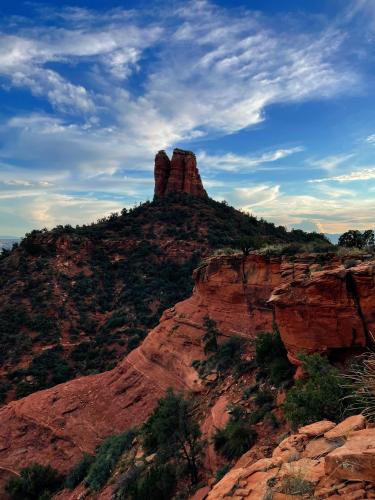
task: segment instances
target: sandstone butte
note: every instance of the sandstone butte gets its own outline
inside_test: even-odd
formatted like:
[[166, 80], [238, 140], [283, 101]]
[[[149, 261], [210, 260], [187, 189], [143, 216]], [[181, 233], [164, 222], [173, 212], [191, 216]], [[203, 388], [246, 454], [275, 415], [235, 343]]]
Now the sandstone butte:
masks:
[[[252, 337], [259, 331], [270, 330], [276, 320], [292, 361], [301, 349], [316, 351], [363, 346], [371, 340], [375, 322], [374, 264], [369, 262], [346, 270], [337, 257], [332, 256], [323, 263], [317, 263], [315, 255], [299, 255], [292, 261], [285, 257], [270, 257], [252, 254], [245, 258], [241, 255], [221, 256], [210, 258], [194, 272], [195, 286], [192, 297], [165, 311], [158, 326], [151, 331], [141, 346], [134, 350], [113, 370], [100, 374], [76, 379], [10, 403], [0, 409], [0, 480], [4, 482], [10, 476], [32, 462], [50, 465], [65, 473], [79, 461], [84, 451], [91, 452], [107, 436], [143, 422], [168, 387], [197, 392], [202, 391], [202, 383], [192, 365], [192, 361], [204, 358], [201, 341], [204, 330], [204, 317], [208, 315], [215, 320], [220, 331], [226, 336], [237, 335]], [[206, 414], [207, 422], [221, 420], [219, 408]], [[205, 428], [205, 433], [209, 435], [210, 429]]]
[[186, 151], [179, 149], [174, 149], [171, 161], [168, 157], [165, 151], [159, 151], [155, 158], [155, 167], [154, 171], [155, 181], [155, 197], [160, 198], [173, 193], [184, 193], [200, 197], [207, 197], [207, 193], [204, 189], [197, 166], [195, 154], [190, 151]]

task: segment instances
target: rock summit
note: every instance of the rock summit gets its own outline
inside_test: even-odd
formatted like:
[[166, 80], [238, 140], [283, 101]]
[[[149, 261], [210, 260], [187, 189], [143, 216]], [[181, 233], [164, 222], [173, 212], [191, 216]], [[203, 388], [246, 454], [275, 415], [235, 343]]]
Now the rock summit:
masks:
[[207, 197], [207, 194], [203, 186], [197, 166], [195, 153], [179, 149], [174, 149], [171, 161], [164, 150], [160, 151], [156, 154], [154, 174], [155, 176], [155, 198], [161, 198], [172, 193], [185, 193], [199, 197]]

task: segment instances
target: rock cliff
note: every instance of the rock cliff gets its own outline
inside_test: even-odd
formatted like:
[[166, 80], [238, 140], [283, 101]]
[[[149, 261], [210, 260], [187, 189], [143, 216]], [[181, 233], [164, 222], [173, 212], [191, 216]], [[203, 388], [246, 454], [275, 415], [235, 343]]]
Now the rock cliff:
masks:
[[269, 303], [274, 306], [275, 319], [292, 362], [298, 364], [297, 354], [301, 351], [327, 353], [330, 349], [361, 347], [374, 344], [375, 318], [375, 266], [372, 262], [347, 269], [337, 264], [332, 268], [303, 275], [275, 289], [270, 299]]
[[270, 257], [254, 254], [245, 258], [241, 255], [221, 256], [209, 259], [195, 271], [195, 288], [192, 297], [165, 311], [158, 326], [151, 331], [141, 346], [134, 350], [113, 370], [97, 375], [80, 378], [13, 402], [0, 409], [0, 473], [4, 479], [32, 462], [47, 464], [65, 472], [78, 462], [83, 452], [92, 452], [97, 444], [106, 436], [139, 424], [145, 420], [168, 387], [196, 392], [201, 392], [202, 382], [192, 366], [193, 361], [203, 359], [202, 338], [204, 331], [204, 319], [207, 315], [216, 321], [218, 328], [224, 336], [238, 335], [252, 338], [258, 331], [271, 330], [275, 318], [292, 360], [300, 349], [326, 351], [330, 349], [365, 344], [374, 325], [374, 263], [366, 263], [346, 271], [334, 256], [319, 264], [315, 255], [302, 255], [293, 259], [282, 257]]
[[172, 193], [184, 193], [200, 197], [207, 197], [207, 193], [204, 189], [197, 166], [195, 154], [190, 151], [186, 151], [179, 149], [174, 149], [171, 161], [164, 151], [159, 151], [155, 158], [155, 167], [154, 171], [155, 181], [155, 198], [159, 198]]

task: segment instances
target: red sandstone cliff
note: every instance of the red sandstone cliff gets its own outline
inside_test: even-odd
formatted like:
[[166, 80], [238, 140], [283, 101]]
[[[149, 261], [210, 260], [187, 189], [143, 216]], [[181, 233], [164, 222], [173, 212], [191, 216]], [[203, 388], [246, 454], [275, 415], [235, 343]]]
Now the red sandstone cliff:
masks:
[[369, 262], [346, 271], [334, 257], [323, 265], [317, 264], [314, 256], [301, 256], [293, 261], [281, 257], [269, 258], [258, 255], [242, 256], [236, 255], [212, 258], [195, 272], [196, 286], [192, 297], [165, 311], [160, 323], [148, 336], [140, 347], [133, 351], [112, 371], [71, 381], [11, 403], [0, 409], [0, 473], [4, 478], [33, 462], [49, 464], [62, 471], [67, 471], [79, 460], [83, 451], [92, 452], [97, 444], [106, 436], [143, 422], [168, 387], [200, 392], [201, 381], [191, 365], [194, 360], [203, 358], [202, 341], [204, 317], [208, 315], [215, 320], [220, 331], [226, 335], [241, 335], [252, 337], [257, 331], [271, 330], [275, 317], [292, 360], [300, 349], [325, 351], [329, 349], [364, 344], [375, 325], [374, 264]]
[[172, 193], [185, 193], [200, 197], [206, 197], [207, 193], [204, 189], [197, 166], [194, 152], [175, 149], [171, 161], [164, 151], [159, 151], [155, 158], [155, 167], [154, 171], [155, 181], [155, 197], [159, 197]]
[[307, 276], [300, 277], [274, 290], [269, 303], [274, 306], [276, 321], [283, 341], [288, 351], [290, 360], [298, 365], [297, 353], [303, 350], [307, 352], [326, 352], [332, 349], [364, 346], [374, 343], [375, 321], [375, 266], [372, 262], [347, 269], [340, 265], [330, 270], [318, 271]]

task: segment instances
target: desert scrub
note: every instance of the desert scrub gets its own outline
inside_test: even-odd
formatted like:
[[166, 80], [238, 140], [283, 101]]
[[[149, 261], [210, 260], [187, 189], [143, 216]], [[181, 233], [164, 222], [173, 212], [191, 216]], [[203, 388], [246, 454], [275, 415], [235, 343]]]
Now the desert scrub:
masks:
[[350, 410], [354, 413], [361, 413], [371, 422], [375, 422], [375, 353], [366, 353], [355, 360], [345, 378], [344, 388], [350, 391], [345, 400], [349, 403]]
[[130, 430], [120, 434], [111, 436], [105, 439], [101, 445], [97, 449], [95, 457], [90, 466], [88, 467], [87, 474], [84, 479], [84, 482], [87, 487], [94, 491], [99, 491], [108, 480], [116, 466], [121, 456], [125, 451], [130, 449], [133, 440], [135, 436], [135, 431]]
[[294, 429], [304, 425], [325, 419], [331, 420], [336, 422], [340, 421], [341, 417], [348, 411], [348, 403], [345, 398], [349, 395], [348, 389], [344, 385], [344, 377], [331, 365], [327, 359], [317, 353], [309, 355], [300, 354], [299, 358], [302, 362], [302, 368], [307, 377], [296, 380], [295, 384], [287, 393], [285, 402], [283, 406], [285, 416]]
[[96, 458], [90, 454], [84, 453], [83, 457], [79, 463], [73, 468], [67, 476], [65, 481], [65, 485], [67, 488], [72, 490], [81, 483], [88, 473], [90, 467]]
[[232, 417], [227, 424], [225, 428], [216, 430], [213, 439], [215, 450], [229, 460], [235, 459], [239, 457], [254, 445], [256, 441], [257, 435], [256, 431], [251, 426], [249, 422], [242, 416], [232, 415]]
[[303, 477], [303, 473], [304, 472], [300, 471], [296, 473], [285, 478], [282, 483], [281, 488], [281, 493], [294, 496], [297, 495], [308, 495], [312, 495], [314, 491], [314, 484]]
[[287, 352], [280, 335], [279, 331], [276, 329], [272, 332], [262, 332], [258, 334], [255, 340], [255, 359], [259, 367], [258, 376], [259, 379], [266, 379], [269, 383], [278, 387], [291, 380], [294, 372], [294, 368], [287, 358]]
[[20, 475], [12, 479], [7, 483], [6, 490], [12, 500], [47, 500], [51, 498], [54, 493], [62, 488], [63, 482], [63, 477], [54, 469], [50, 466], [45, 466], [35, 463], [21, 470]]

